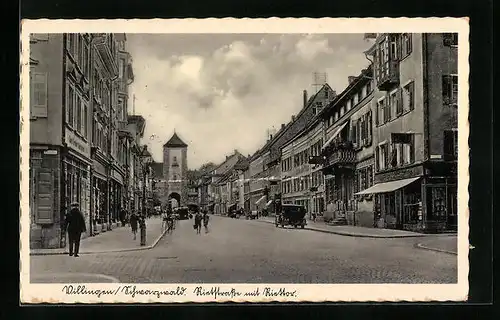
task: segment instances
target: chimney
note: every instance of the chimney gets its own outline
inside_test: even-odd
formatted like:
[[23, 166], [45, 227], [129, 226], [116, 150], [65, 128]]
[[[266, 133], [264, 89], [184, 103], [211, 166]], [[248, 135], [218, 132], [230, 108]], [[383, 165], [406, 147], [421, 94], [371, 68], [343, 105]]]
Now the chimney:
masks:
[[332, 99], [336, 97], [337, 95], [336, 91], [334, 90], [333, 90], [330, 96]]
[[308, 96], [307, 90], [303, 90], [303, 107], [305, 108], [307, 106]]
[[349, 76], [348, 79], [348, 83], [350, 84], [358, 77], [353, 76]]
[[285, 128], [285, 124], [281, 124], [281, 129], [284, 129]]
[[291, 121], [294, 122], [295, 120], [295, 115], [292, 115], [291, 117]]

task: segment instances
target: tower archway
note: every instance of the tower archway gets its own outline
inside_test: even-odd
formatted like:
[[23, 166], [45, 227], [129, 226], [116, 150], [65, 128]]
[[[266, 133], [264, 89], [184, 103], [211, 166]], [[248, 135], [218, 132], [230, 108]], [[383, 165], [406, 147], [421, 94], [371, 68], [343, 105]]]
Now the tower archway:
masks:
[[180, 194], [176, 192], [173, 192], [169, 194], [168, 200], [169, 204], [171, 204], [172, 209], [176, 207], [179, 207], [181, 202], [181, 196]]

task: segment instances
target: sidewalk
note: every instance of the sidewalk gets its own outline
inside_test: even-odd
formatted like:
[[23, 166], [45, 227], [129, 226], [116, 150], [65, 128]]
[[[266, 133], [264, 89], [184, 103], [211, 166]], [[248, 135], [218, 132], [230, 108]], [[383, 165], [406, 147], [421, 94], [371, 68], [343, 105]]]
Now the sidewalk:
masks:
[[[161, 229], [161, 218], [157, 217], [152, 217], [146, 221], [146, 246], [140, 246], [140, 232], [138, 231], [136, 240], [133, 240], [133, 236], [131, 232], [130, 226], [120, 227], [116, 228], [111, 231], [106, 232], [93, 237], [88, 237], [82, 240], [80, 244], [80, 254], [88, 254], [118, 252], [142, 250], [150, 249], [154, 247], [164, 234]], [[48, 249], [30, 249], [30, 255], [47, 255], [68, 254], [68, 245], [66, 248]]]
[[[400, 230], [376, 228], [358, 227], [359, 226], [342, 225], [338, 226], [328, 225], [323, 222], [314, 222], [308, 219], [305, 229], [310, 230], [341, 235], [356, 237], [379, 238], [404, 238], [417, 237], [440, 236], [450, 236], [450, 234], [438, 234], [440, 235], [432, 234], [432, 235]], [[274, 217], [259, 217], [256, 221], [274, 224]]]
[[457, 247], [458, 245], [457, 241], [458, 241], [456, 236], [451, 237], [443, 237], [430, 239], [426, 239], [416, 245], [418, 248], [425, 249], [433, 251], [442, 252], [457, 255], [458, 253]]

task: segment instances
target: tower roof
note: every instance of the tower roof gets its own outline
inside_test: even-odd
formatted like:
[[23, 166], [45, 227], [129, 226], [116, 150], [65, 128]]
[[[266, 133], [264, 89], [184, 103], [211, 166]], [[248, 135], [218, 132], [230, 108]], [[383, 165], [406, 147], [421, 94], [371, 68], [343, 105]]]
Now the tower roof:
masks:
[[187, 147], [188, 145], [181, 140], [178, 136], [176, 132], [175, 131], [172, 137], [171, 137], [169, 141], [164, 144], [163, 147]]

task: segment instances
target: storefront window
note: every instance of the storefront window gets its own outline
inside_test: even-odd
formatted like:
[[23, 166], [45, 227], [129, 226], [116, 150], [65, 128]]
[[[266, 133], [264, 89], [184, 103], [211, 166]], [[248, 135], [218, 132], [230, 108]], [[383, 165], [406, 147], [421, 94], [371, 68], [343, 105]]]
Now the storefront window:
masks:
[[446, 210], [447, 212], [446, 203], [446, 190], [445, 186], [432, 186], [427, 188], [427, 212], [428, 220], [435, 221], [442, 221], [446, 219]]

